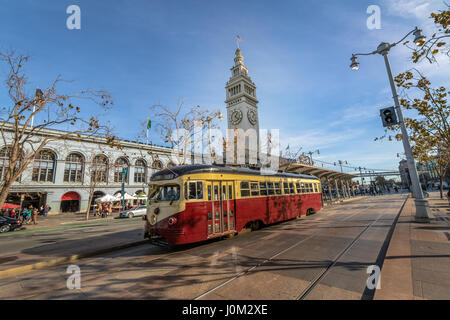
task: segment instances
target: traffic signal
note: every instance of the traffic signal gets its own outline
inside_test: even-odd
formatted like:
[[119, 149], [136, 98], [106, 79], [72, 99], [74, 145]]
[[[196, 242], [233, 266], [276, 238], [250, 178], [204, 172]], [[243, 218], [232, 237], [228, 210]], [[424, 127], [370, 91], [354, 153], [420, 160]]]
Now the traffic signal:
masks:
[[380, 110], [380, 114], [383, 124], [384, 127], [387, 127], [392, 126], [398, 124], [397, 116], [396, 115], [395, 111], [395, 107], [389, 107]]

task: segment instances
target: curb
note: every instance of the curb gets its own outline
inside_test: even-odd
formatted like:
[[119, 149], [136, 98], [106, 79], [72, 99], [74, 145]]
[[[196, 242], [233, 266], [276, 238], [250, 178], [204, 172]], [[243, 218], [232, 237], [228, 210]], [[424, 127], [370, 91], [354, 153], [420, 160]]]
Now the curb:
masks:
[[101, 249], [79, 254], [75, 254], [65, 257], [58, 258], [47, 261], [44, 261], [22, 266], [18, 267], [14, 267], [9, 269], [4, 270], [0, 270], [0, 278], [11, 276], [28, 271], [42, 269], [47, 267], [51, 267], [62, 264], [98, 255], [114, 251], [128, 248], [141, 245], [146, 243], [150, 243], [148, 239], [123, 244]]

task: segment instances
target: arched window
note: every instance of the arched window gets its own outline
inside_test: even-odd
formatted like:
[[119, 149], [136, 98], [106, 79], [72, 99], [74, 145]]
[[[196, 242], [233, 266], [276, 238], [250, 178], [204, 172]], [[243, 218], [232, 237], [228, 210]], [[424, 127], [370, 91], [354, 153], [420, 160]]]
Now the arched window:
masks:
[[146, 166], [144, 160], [140, 159], [139, 159], [135, 161], [134, 178], [134, 182], [137, 183], [142, 183], [146, 182]]
[[0, 150], [0, 180], [4, 180], [6, 176], [7, 170], [9, 170], [9, 159], [10, 161], [9, 148], [7, 147], [5, 147]]
[[43, 150], [35, 157], [32, 175], [32, 181], [41, 182], [52, 182], [54, 177], [55, 161], [55, 155], [52, 151], [48, 150]]
[[[117, 159], [115, 164], [114, 179], [115, 182], [126, 182], [128, 181], [129, 169], [129, 164], [127, 160], [124, 158], [122, 157]], [[123, 169], [126, 168], [126, 173], [124, 177], [123, 173]]]
[[169, 168], [169, 169], [174, 167], [176, 165], [171, 161], [167, 164], [167, 168]]
[[83, 157], [80, 154], [76, 153], [72, 153], [67, 156], [65, 163], [64, 180], [66, 182], [82, 182], [82, 180], [84, 165]]
[[105, 155], [97, 155], [93, 160], [91, 174], [91, 178], [93, 181], [100, 182], [107, 182], [108, 170], [108, 161]]
[[152, 165], [153, 170], [154, 169], [161, 170], [163, 167], [163, 165], [161, 161], [159, 160], [155, 160]]

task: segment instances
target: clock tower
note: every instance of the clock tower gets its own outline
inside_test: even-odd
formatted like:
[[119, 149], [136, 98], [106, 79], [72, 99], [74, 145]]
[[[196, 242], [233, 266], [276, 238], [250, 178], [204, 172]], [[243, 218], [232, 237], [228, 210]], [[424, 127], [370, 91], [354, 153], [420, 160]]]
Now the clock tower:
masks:
[[[236, 51], [234, 60], [235, 64], [231, 69], [231, 76], [225, 87], [226, 89], [226, 98], [225, 102], [227, 105], [228, 129], [241, 129], [245, 131], [249, 129], [255, 130], [257, 140], [256, 143], [256, 150], [252, 150], [258, 155], [259, 136], [258, 102], [256, 95], [256, 86], [248, 75], [248, 70], [244, 63], [244, 59], [241, 51], [238, 47]], [[247, 163], [250, 142], [245, 141], [246, 157], [246, 161]]]

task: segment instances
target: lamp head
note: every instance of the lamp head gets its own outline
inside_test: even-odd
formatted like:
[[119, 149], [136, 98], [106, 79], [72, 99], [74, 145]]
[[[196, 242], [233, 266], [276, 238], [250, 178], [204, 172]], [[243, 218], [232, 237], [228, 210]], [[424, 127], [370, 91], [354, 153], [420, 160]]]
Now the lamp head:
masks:
[[350, 66], [352, 70], [358, 70], [359, 68], [359, 63], [356, 56], [354, 55], [352, 55], [351, 60], [351, 64]]
[[422, 30], [421, 30], [416, 27], [416, 28], [413, 34], [414, 34], [415, 38], [414, 39], [414, 43], [418, 46], [422, 46], [425, 41], [426, 37], [422, 34]]

